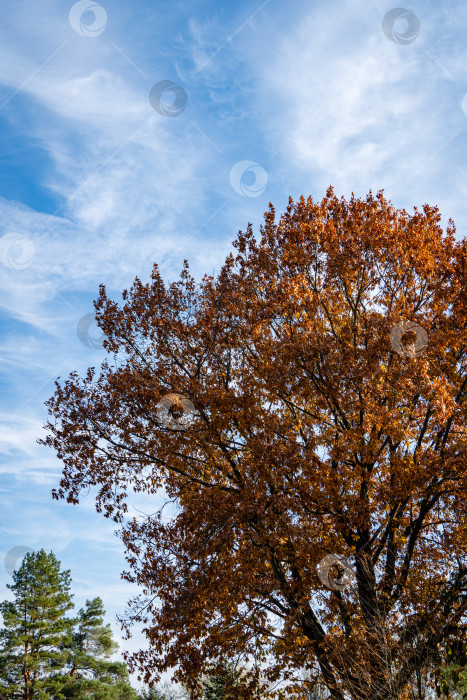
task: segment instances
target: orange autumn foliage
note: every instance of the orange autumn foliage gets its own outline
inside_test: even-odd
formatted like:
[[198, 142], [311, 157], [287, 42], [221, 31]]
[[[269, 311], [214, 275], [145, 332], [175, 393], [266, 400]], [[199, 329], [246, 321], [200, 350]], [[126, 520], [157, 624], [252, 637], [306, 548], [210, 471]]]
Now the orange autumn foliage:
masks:
[[[92, 367], [82, 379], [74, 371], [47, 403], [52, 417], [44, 443], [55, 448], [64, 465], [60, 486], [52, 495], [76, 504], [81, 489], [96, 485], [96, 509], [119, 523], [130, 569], [123, 577], [143, 587], [121, 622], [129, 637], [133, 621], [144, 623], [150, 649], [126, 657], [146, 683], [179, 663], [174, 677], [188, 685], [194, 698], [201, 697], [200, 674], [220, 666], [222, 659], [242, 658], [252, 662], [235, 697], [258, 698], [259, 667], [280, 698], [306, 698], [298, 671], [316, 664], [332, 698], [403, 698], [415, 668], [430, 668], [446, 644], [464, 634], [467, 608], [467, 365], [467, 244], [456, 240], [453, 221], [443, 233], [437, 208], [426, 205], [412, 214], [396, 209], [379, 193], [339, 200], [330, 187], [322, 201], [293, 200], [278, 222], [271, 203], [257, 242], [250, 224], [234, 243], [238, 256], [229, 255], [217, 279], [205, 276], [197, 287], [185, 262], [180, 281], [165, 287], [155, 264], [149, 284], [136, 279], [121, 308], [107, 297], [103, 284], [94, 308], [114, 365], [104, 360], [98, 377]], [[163, 488], [177, 506], [172, 519], [163, 519], [162, 512], [132, 520], [126, 517], [129, 489], [154, 494]], [[347, 586], [324, 586], [316, 568], [329, 553], [349, 559], [355, 572]], [[398, 342], [395, 327], [410, 321], [426, 333], [427, 342], [411, 328], [412, 342]], [[181, 398], [170, 412], [159, 403], [170, 393]]]

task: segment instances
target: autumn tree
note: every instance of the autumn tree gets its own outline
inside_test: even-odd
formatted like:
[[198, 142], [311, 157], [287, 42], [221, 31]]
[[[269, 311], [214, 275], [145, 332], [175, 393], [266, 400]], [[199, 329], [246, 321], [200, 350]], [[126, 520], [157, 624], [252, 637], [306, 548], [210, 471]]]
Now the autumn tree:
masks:
[[[128, 636], [134, 622], [143, 622], [150, 648], [127, 657], [146, 683], [175, 667], [174, 678], [186, 684], [193, 698], [202, 698], [201, 675], [221, 658], [248, 661], [250, 670], [237, 691], [237, 698], [253, 698], [263, 669], [279, 698], [306, 698], [299, 669], [317, 667], [332, 700], [402, 699], [416, 671], [434, 666], [445, 649], [464, 635], [467, 606], [466, 428], [467, 241], [456, 241], [452, 219], [444, 233], [438, 208], [427, 205], [411, 214], [394, 208], [381, 191], [362, 198], [338, 199], [330, 187], [322, 201], [292, 200], [278, 221], [271, 203], [257, 242], [250, 223], [233, 244], [239, 254], [229, 254], [217, 278], [205, 276], [197, 286], [185, 261], [180, 280], [165, 287], [156, 264], [148, 284], [137, 279], [119, 307], [102, 286], [94, 307], [109, 358], [81, 378], [73, 371], [47, 403], [51, 417], [43, 443], [54, 448], [63, 462], [63, 476], [53, 496], [77, 505], [81, 489], [97, 485], [96, 509], [119, 524], [130, 570], [123, 577], [142, 586], [121, 621]], [[126, 516], [130, 489], [155, 494], [162, 489], [175, 507], [171, 519], [159, 512], [131, 519]]]

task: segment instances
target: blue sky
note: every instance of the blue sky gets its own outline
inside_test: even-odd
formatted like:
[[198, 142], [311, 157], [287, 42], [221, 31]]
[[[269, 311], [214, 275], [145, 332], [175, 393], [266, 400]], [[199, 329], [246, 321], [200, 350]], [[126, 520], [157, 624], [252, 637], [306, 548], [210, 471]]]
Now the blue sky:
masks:
[[[220, 269], [238, 233], [251, 221], [256, 232], [270, 201], [282, 213], [290, 196], [321, 199], [329, 185], [346, 197], [382, 189], [395, 206], [411, 212], [425, 203], [440, 206], [443, 227], [453, 217], [460, 240], [467, 226], [467, 6], [459, 0], [412, 1], [397, 13], [391, 1], [325, 0], [192, 1], [103, 0], [102, 4], [56, 0], [3, 0], [0, 28], [0, 364], [2, 396], [0, 433], [2, 560], [13, 547], [52, 550], [71, 573], [77, 609], [93, 596], [101, 595], [122, 649], [145, 648], [145, 640], [137, 630], [131, 641], [122, 641], [115, 616], [137, 590], [119, 578], [126, 566], [122, 544], [114, 535], [115, 525], [95, 512], [92, 490], [78, 507], [51, 500], [51, 489], [57, 486], [62, 466], [53, 451], [35, 443], [48, 416], [44, 402], [54, 391], [54, 378], [99, 365], [106, 355], [98, 343], [99, 331], [89, 321], [100, 282], [116, 302], [137, 277], [146, 282], [156, 261], [165, 281], [177, 280], [185, 257], [196, 280]], [[133, 509], [152, 511], [159, 505], [135, 493]], [[8, 599], [9, 568], [0, 566], [0, 597]], [[176, 89], [161, 92], [170, 80]]]

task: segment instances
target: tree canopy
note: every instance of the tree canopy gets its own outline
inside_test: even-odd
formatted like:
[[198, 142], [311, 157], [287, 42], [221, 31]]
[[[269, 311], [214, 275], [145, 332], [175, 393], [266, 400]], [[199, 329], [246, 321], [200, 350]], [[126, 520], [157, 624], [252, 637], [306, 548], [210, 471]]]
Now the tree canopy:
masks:
[[[199, 678], [223, 658], [248, 660], [250, 669], [236, 691], [238, 699], [255, 697], [262, 667], [280, 697], [305, 697], [298, 670], [317, 666], [332, 699], [402, 699], [415, 671], [438, 662], [444, 649], [463, 638], [467, 610], [466, 521], [467, 452], [466, 448], [467, 240], [456, 241], [452, 219], [444, 233], [438, 208], [427, 205], [411, 214], [393, 207], [380, 192], [347, 201], [329, 189], [322, 201], [292, 200], [278, 221], [271, 203], [256, 241], [250, 224], [238, 237], [217, 278], [205, 276], [197, 286], [185, 261], [180, 280], [165, 287], [156, 264], [146, 285], [137, 278], [120, 306], [109, 298], [103, 284], [95, 304], [97, 321], [106, 337], [103, 345], [114, 361], [104, 360], [98, 374], [92, 366], [82, 378], [74, 371], [47, 402], [51, 417], [43, 443], [54, 448], [63, 461], [63, 475], [53, 497], [77, 504], [81, 489], [97, 485], [96, 509], [119, 523], [130, 569], [124, 578], [141, 585], [143, 592], [132, 601], [121, 623], [129, 636], [133, 622], [143, 621], [150, 647], [128, 657], [146, 683], [179, 664], [174, 678], [186, 683], [194, 699], [203, 696]], [[162, 488], [176, 507], [173, 518], [162, 518], [162, 510], [139, 518], [126, 518], [129, 489], [155, 494]]]

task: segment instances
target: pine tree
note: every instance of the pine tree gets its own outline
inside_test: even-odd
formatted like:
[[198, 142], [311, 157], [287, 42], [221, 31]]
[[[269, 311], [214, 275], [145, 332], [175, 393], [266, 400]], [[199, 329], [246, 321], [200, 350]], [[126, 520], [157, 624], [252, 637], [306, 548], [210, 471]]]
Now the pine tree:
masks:
[[226, 678], [219, 676], [210, 676], [205, 686], [204, 700], [223, 700], [227, 697], [226, 694]]
[[103, 625], [105, 612], [101, 598], [97, 597], [92, 600], [87, 600], [84, 608], [79, 611], [73, 631], [71, 642], [68, 647], [69, 654], [66, 671], [62, 676], [63, 684], [61, 691], [63, 698], [76, 700], [91, 696], [99, 700], [137, 700], [137, 695], [130, 685], [127, 667], [124, 662], [116, 661], [110, 658], [118, 648], [118, 644], [112, 639], [111, 624]]
[[119, 646], [113, 639], [110, 624], [103, 625], [105, 611], [100, 597], [87, 601], [76, 617], [66, 618], [65, 613], [73, 607], [70, 591], [70, 571], [60, 572], [60, 563], [53, 554], [42, 550], [26, 555], [19, 570], [13, 574], [15, 584], [7, 586], [14, 592], [15, 600], [0, 603], [5, 628], [0, 631], [0, 689], [6, 696], [5, 700], [19, 697], [23, 700], [80, 700], [91, 697], [95, 700], [137, 700], [138, 696], [129, 683], [128, 671], [126, 663], [109, 659]]
[[149, 688], [142, 691], [139, 695], [139, 700], [180, 700], [187, 697], [183, 692], [173, 690], [163, 686], [153, 686]]
[[27, 553], [19, 569], [13, 573], [14, 584], [6, 584], [14, 593], [15, 601], [4, 601], [0, 603], [0, 610], [3, 616], [4, 627], [0, 632], [0, 688], [7, 698], [16, 698], [20, 697], [24, 700], [48, 700], [50, 689], [55, 685], [53, 679], [53, 670], [66, 662], [68, 656], [67, 647], [71, 638], [72, 619], [65, 618], [65, 614], [73, 607], [70, 591], [70, 570], [60, 572], [60, 563], [51, 551], [48, 555], [42, 548], [39, 552]]
[[243, 670], [239, 669], [232, 663], [223, 662], [218, 672], [210, 674], [204, 682], [204, 695], [203, 700], [232, 700], [237, 697], [236, 692], [240, 679], [243, 674]]
[[[232, 662], [223, 662], [217, 671], [208, 675], [203, 684], [204, 688], [203, 700], [237, 700], [244, 697], [243, 693], [240, 690], [241, 683], [245, 681], [246, 673], [246, 669], [238, 666]], [[258, 700], [265, 700], [270, 697], [267, 684], [262, 678], [259, 682], [253, 697]]]
[[438, 697], [442, 696], [450, 700], [453, 698], [460, 698], [463, 700], [467, 699], [467, 641], [462, 641], [450, 645], [445, 654], [443, 660], [443, 665], [435, 669], [434, 676], [437, 682], [436, 691]]
[[139, 700], [167, 700], [165, 694], [154, 686], [145, 690], [140, 693]]

